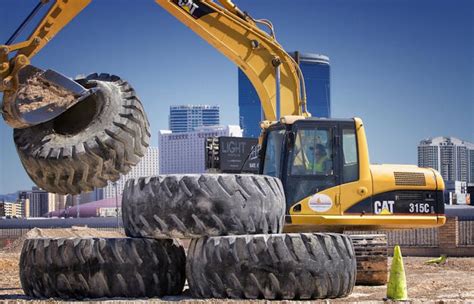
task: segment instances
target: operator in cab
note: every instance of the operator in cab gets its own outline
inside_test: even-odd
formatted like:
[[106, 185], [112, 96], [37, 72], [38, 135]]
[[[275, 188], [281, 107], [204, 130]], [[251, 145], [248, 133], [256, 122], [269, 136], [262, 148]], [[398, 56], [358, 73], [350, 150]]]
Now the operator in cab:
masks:
[[296, 139], [295, 146], [293, 164], [291, 172], [294, 175], [326, 175], [331, 173], [332, 169], [332, 162], [328, 152], [328, 147], [323, 142], [319, 136], [308, 130], [308, 131], [298, 132], [297, 141]]

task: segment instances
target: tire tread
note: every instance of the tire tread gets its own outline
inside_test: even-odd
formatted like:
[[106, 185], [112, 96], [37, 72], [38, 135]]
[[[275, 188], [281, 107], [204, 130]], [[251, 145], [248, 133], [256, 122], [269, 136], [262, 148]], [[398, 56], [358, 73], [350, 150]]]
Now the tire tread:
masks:
[[161, 240], [118, 238], [83, 238], [55, 239], [42, 238], [38, 239], [27, 239], [24, 244], [20, 258], [20, 277], [22, 288], [27, 296], [41, 298], [53, 298], [76, 299], [107, 297], [151, 297], [167, 295], [177, 295], [181, 293], [184, 286], [185, 276], [185, 255], [184, 248], [173, 240]]
[[221, 174], [204, 174], [200, 175], [163, 175], [145, 178], [131, 179], [127, 181], [122, 199], [123, 222], [127, 236], [134, 237], [168, 238], [172, 237], [189, 238], [208, 236], [276, 233], [280, 233], [283, 226], [285, 210], [285, 199], [284, 194], [270, 190], [271, 184], [278, 187], [281, 182], [276, 178], [264, 176]]
[[150, 142], [150, 126], [142, 105], [134, 90], [128, 83], [115, 75], [94, 73], [82, 79], [75, 80], [86, 87], [106, 87], [110, 89], [110, 100], [112, 100], [108, 106], [111, 110], [103, 110], [103, 115], [112, 115], [113, 117], [109, 123], [99, 124], [93, 128], [87, 126], [80, 134], [87, 132], [91, 134], [84, 140], [78, 140], [82, 136], [77, 136], [77, 141], [73, 144], [63, 137], [57, 136], [52, 139], [48, 136], [52, 132], [52, 121], [25, 129], [14, 129], [14, 139], [18, 153], [23, 165], [31, 179], [40, 187], [49, 192], [61, 194], [77, 194], [106, 186], [108, 181], [115, 181], [119, 179], [121, 174], [127, 174], [140, 160], [145, 154]]
[[[350, 237], [337, 234], [310, 233], [305, 234], [284, 234], [212, 237], [191, 240], [186, 270], [189, 287], [192, 295], [199, 298], [231, 298], [303, 300], [346, 297], [351, 293], [355, 284], [356, 272], [356, 263], [353, 246], [346, 250], [345, 239]], [[319, 239], [334, 239], [326, 243], [320, 242]], [[309, 250], [311, 246], [315, 246], [311, 255]]]

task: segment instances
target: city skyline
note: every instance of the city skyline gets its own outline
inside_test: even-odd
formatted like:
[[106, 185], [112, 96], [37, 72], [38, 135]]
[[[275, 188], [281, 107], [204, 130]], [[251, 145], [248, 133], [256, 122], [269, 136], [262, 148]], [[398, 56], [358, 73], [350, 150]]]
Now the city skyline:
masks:
[[[151, 176], [159, 174], [159, 153], [157, 147], [148, 147], [145, 155], [136, 166], [133, 167], [130, 172], [125, 175], [121, 175], [119, 179], [115, 182], [108, 182], [107, 186], [101, 188], [97, 188], [93, 191], [81, 194], [77, 196], [65, 195], [60, 195], [47, 192], [35, 186], [28, 190], [18, 190], [17, 195], [5, 200], [0, 199], [0, 217], [6, 215], [2, 215], [2, 210], [5, 214], [5, 206], [11, 209], [15, 209], [15, 204], [19, 205], [22, 209], [23, 217], [44, 217], [46, 214], [51, 215], [58, 216], [70, 207], [72, 208], [76, 207], [78, 202], [82, 205], [105, 200], [115, 199], [116, 194], [115, 190], [117, 190], [118, 198], [122, 195], [125, 184], [128, 179], [137, 178], [144, 176]], [[25, 208], [25, 201], [28, 203]], [[72, 209], [67, 212], [72, 212]]]
[[168, 130], [160, 130], [158, 134], [159, 140], [159, 151], [160, 174], [180, 174], [187, 173], [191, 174], [198, 173], [205, 173], [206, 168], [205, 161], [205, 143], [207, 138], [212, 137], [226, 136], [237, 137], [242, 137], [242, 131], [238, 125], [217, 125], [215, 126], [202, 126], [197, 128], [193, 131], [188, 132], [174, 133]]
[[460, 181], [474, 184], [474, 143], [454, 137], [447, 137], [439, 136], [421, 140], [418, 146], [418, 165], [421, 167], [429, 167], [438, 170], [445, 181]]
[[[321, 53], [331, 58], [331, 96], [333, 117], [361, 117], [365, 122], [372, 163], [417, 163], [416, 146], [420, 139], [436, 135], [452, 136], [474, 142], [474, 103], [473, 76], [474, 31], [472, 14], [474, 2], [465, 0], [455, 2], [435, 0], [407, 1], [385, 1], [363, 0], [356, 2], [339, 0], [333, 1], [262, 1], [239, 0], [237, 4], [257, 18], [267, 18], [273, 22], [279, 42], [287, 49]], [[54, 69], [69, 76], [94, 72], [107, 72], [116, 74], [128, 80], [136, 89], [147, 111], [153, 134], [167, 127], [169, 105], [186, 103], [201, 104], [218, 101], [221, 106], [221, 123], [238, 125], [238, 87], [236, 66], [151, 1], [134, 2], [117, 0], [112, 7], [107, 1], [95, 1], [48, 44], [32, 61], [37, 67]], [[4, 123], [0, 123], [0, 138], [3, 143], [0, 155], [0, 193], [10, 193], [32, 184], [20, 163], [12, 139], [12, 130]], [[0, 2], [0, 17], [3, 23], [0, 33], [0, 40], [5, 42], [38, 1], [31, 0], [18, 1], [5, 0]], [[158, 140], [155, 134], [152, 141], [155, 146]]]

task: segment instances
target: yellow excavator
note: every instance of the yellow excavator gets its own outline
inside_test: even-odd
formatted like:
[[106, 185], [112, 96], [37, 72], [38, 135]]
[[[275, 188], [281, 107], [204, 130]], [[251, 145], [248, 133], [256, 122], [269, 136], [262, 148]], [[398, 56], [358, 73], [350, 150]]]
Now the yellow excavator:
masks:
[[[287, 203], [285, 230], [289, 232], [362, 230], [436, 227], [445, 224], [443, 195], [444, 183], [439, 173], [432, 169], [406, 165], [371, 165], [364, 127], [362, 119], [324, 119], [313, 117], [307, 111], [304, 79], [298, 65], [276, 40], [273, 25], [269, 20], [253, 18], [229, 0], [219, 0], [219, 4], [209, 0], [155, 0], [158, 4], [236, 64], [247, 76], [257, 91], [265, 117], [262, 123], [260, 173], [280, 178], [284, 186]], [[48, 191], [74, 194], [104, 185], [107, 180], [118, 179], [119, 173], [126, 173], [136, 161], [131, 160], [127, 152], [107, 154], [108, 150], [114, 150], [114, 144], [98, 144], [98, 151], [87, 145], [79, 149], [43, 149], [40, 139], [35, 147], [34, 132], [47, 132], [39, 127], [60, 120], [59, 128], [69, 135], [68, 123], [76, 116], [69, 114], [69, 121], [63, 118], [80, 106], [83, 113], [88, 100], [108, 89], [105, 85], [92, 85], [86, 81], [74, 81], [54, 71], [44, 71], [30, 65], [30, 59], [89, 4], [92, 0], [55, 0], [27, 41], [12, 44], [18, 31], [12, 37], [7, 44], [0, 46], [0, 90], [4, 93], [2, 111], [4, 120], [15, 129], [15, 142], [25, 168], [34, 181]], [[146, 141], [148, 123], [141, 123], [129, 134], [142, 135], [142, 141]], [[83, 172], [73, 165], [80, 160], [82, 167], [102, 167], [90, 178], [86, 177], [91, 171]], [[137, 111], [128, 113], [136, 120], [145, 114], [139, 105], [127, 105]], [[47, 1], [41, 1], [19, 29], [31, 19]], [[54, 94], [50, 95], [29, 91], [33, 84]], [[127, 145], [125, 139], [108, 132], [110, 139]], [[104, 130], [91, 130], [85, 127], [75, 133], [96, 132], [103, 134]], [[142, 155], [144, 144], [134, 150], [138, 159]], [[82, 150], [95, 157], [91, 158], [79, 158]], [[118, 128], [127, 131], [128, 126], [124, 123]], [[28, 149], [35, 152], [22, 157]], [[68, 162], [69, 166], [63, 166], [61, 162]], [[122, 161], [128, 165], [117, 166]], [[111, 174], [108, 167], [115, 167]], [[63, 178], [70, 182], [62, 183]]]

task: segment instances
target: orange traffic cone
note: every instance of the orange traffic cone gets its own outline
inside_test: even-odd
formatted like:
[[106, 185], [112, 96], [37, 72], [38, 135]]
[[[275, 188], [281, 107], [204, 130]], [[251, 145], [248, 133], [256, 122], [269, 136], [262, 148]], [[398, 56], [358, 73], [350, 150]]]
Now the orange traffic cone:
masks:
[[406, 278], [404, 268], [403, 260], [400, 248], [397, 244], [394, 248], [394, 254], [390, 271], [390, 275], [389, 280], [387, 287], [387, 298], [393, 300], [402, 301], [408, 299]]

